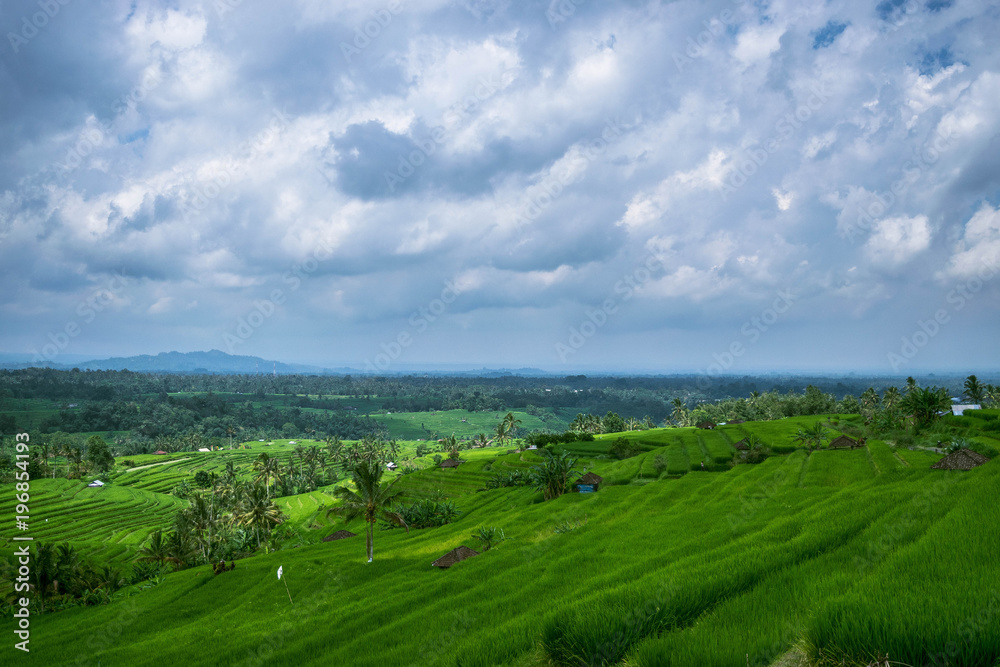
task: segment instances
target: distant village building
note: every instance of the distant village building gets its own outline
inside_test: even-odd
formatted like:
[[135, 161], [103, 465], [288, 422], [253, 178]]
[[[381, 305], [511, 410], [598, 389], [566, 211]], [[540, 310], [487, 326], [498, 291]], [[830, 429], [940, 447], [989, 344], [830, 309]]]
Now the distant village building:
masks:
[[450, 567], [456, 563], [469, 558], [480, 555], [477, 551], [463, 545], [451, 551], [434, 561], [431, 566], [446, 569]]
[[987, 463], [990, 459], [980, 453], [967, 449], [960, 449], [950, 454], [931, 466], [932, 469], [943, 470], [969, 470]]
[[735, 449], [743, 451], [746, 451], [750, 449], [747, 437], [733, 444]]
[[707, 420], [700, 422], [696, 425], [698, 429], [703, 429], [710, 430], [715, 428], [715, 423]]
[[387, 471], [393, 471], [397, 470], [399, 466], [393, 462], [391, 461], [386, 464]]
[[450, 458], [442, 461], [439, 465], [440, 468], [456, 468], [466, 461], [459, 459], [450, 459]]
[[88, 484], [88, 487], [104, 487], [104, 483], [99, 480], [95, 480]]
[[829, 449], [853, 449], [861, 446], [860, 442], [844, 435], [841, 435], [830, 442], [828, 446]]
[[580, 477], [575, 483], [575, 490], [580, 493], [590, 493], [598, 491], [599, 485], [603, 482], [603, 478], [592, 472], [588, 472]]
[[212, 451], [208, 448], [199, 448], [198, 451], [201, 452], [209, 452]]
[[322, 542], [328, 542], [338, 540], [345, 539], [356, 536], [356, 534], [347, 530], [340, 530], [336, 532], [323, 538]]
[[982, 409], [980, 404], [963, 404], [961, 405], [952, 405], [951, 408], [952, 414], [955, 416], [962, 416], [965, 410], [978, 410]]
[[155, 453], [155, 455], [165, 455], [168, 453], [165, 451], [161, 450], [157, 450]]

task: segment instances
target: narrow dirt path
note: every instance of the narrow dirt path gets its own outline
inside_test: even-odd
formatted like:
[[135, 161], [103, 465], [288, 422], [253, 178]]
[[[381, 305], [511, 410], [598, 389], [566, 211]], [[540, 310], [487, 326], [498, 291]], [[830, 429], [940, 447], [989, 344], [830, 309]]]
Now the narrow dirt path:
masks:
[[132, 472], [159, 466], [185, 461], [190, 459], [192, 457], [185, 457], [185, 458], [166, 461], [158, 463], [149, 464], [142, 466], [126, 469], [125, 473], [126, 472]]

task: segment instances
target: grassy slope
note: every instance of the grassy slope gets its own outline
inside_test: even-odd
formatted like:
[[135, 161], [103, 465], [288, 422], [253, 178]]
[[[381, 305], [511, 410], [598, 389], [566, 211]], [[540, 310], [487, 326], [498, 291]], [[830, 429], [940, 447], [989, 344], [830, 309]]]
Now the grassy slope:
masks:
[[[1000, 468], [995, 462], [969, 473], [938, 473], [927, 469], [937, 457], [926, 452], [892, 451], [879, 442], [861, 450], [801, 452], [720, 473], [696, 473], [656, 482], [638, 479], [658, 447], [625, 462], [594, 458], [579, 463], [593, 468], [608, 481], [597, 494], [571, 494], [544, 504], [528, 488], [475, 493], [494, 470], [531, 465], [533, 454], [502, 455], [494, 449], [462, 453], [468, 462], [456, 470], [429, 470], [402, 477], [400, 484], [415, 498], [443, 491], [464, 511], [458, 523], [432, 530], [378, 532], [375, 564], [365, 564], [362, 538], [306, 546], [239, 562], [236, 571], [215, 577], [206, 566], [173, 574], [151, 591], [105, 607], [71, 610], [33, 619], [31, 661], [47, 665], [71, 664], [81, 655], [104, 664], [257, 664], [448, 665], [537, 664], [541, 636], [564, 654], [627, 656], [630, 665], [764, 665], [803, 640], [815, 654], [861, 660], [881, 650], [908, 664], [926, 664], [924, 635], [947, 651], [947, 642], [971, 631], [971, 653], [952, 655], [952, 665], [993, 665], [1000, 655], [991, 625], [969, 625], [968, 618], [998, 618], [1000, 566], [994, 543], [1000, 512], [990, 500], [1000, 488]], [[469, 534], [479, 525], [502, 526], [512, 539], [494, 550], [444, 571], [428, 566], [433, 559], [460, 544], [476, 547]], [[634, 637], [642, 618], [636, 611], [667, 617], [673, 630]], [[322, 493], [287, 500], [295, 518], [306, 521]], [[697, 442], [670, 442], [677, 430], [646, 433], [662, 448], [699, 446]], [[295, 605], [273, 574], [282, 564]]]

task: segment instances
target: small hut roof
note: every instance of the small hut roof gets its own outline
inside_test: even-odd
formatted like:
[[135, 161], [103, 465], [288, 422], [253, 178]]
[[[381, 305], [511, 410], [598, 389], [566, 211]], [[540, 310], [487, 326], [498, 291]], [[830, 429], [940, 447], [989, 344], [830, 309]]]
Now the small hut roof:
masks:
[[967, 449], [960, 449], [943, 458], [930, 467], [933, 469], [952, 470], [969, 470], [988, 462], [990, 459], [980, 453]]
[[747, 438], [745, 438], [733, 444], [735, 449], [740, 450], [749, 450], [750, 448], [748, 443]]
[[594, 485], [599, 484], [603, 482], [603, 478], [599, 476], [592, 472], [588, 472], [580, 477], [576, 482], [577, 484]]
[[697, 428], [704, 429], [714, 429], [716, 423], [706, 420], [696, 424]]
[[323, 538], [323, 542], [327, 542], [337, 540], [344, 539], [356, 536], [356, 534], [347, 530], [341, 530], [334, 533]]
[[479, 552], [462, 545], [444, 555], [433, 562], [431, 566], [442, 568], [448, 568], [458, 562], [474, 556], [478, 556]]
[[459, 459], [447, 459], [442, 461], [438, 466], [444, 468], [458, 467], [460, 464], [466, 461]]
[[167, 452], [162, 450], [159, 450], [154, 453], [157, 455], [163, 455], [167, 454]]
[[730, 424], [741, 424], [745, 423], [745, 420], [740, 419], [736, 419], [728, 422]]
[[859, 442], [845, 435], [841, 435], [830, 442], [828, 448], [832, 449], [839, 448], [854, 448], [859, 446]]

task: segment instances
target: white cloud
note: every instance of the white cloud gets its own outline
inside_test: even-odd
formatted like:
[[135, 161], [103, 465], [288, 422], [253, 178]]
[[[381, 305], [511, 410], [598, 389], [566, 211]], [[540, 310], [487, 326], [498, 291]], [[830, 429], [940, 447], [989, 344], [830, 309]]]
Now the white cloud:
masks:
[[926, 216], [920, 215], [911, 218], [903, 216], [883, 219], [875, 223], [872, 233], [864, 247], [865, 254], [875, 269], [898, 267], [912, 260], [915, 256], [928, 248], [932, 237], [932, 232]]

